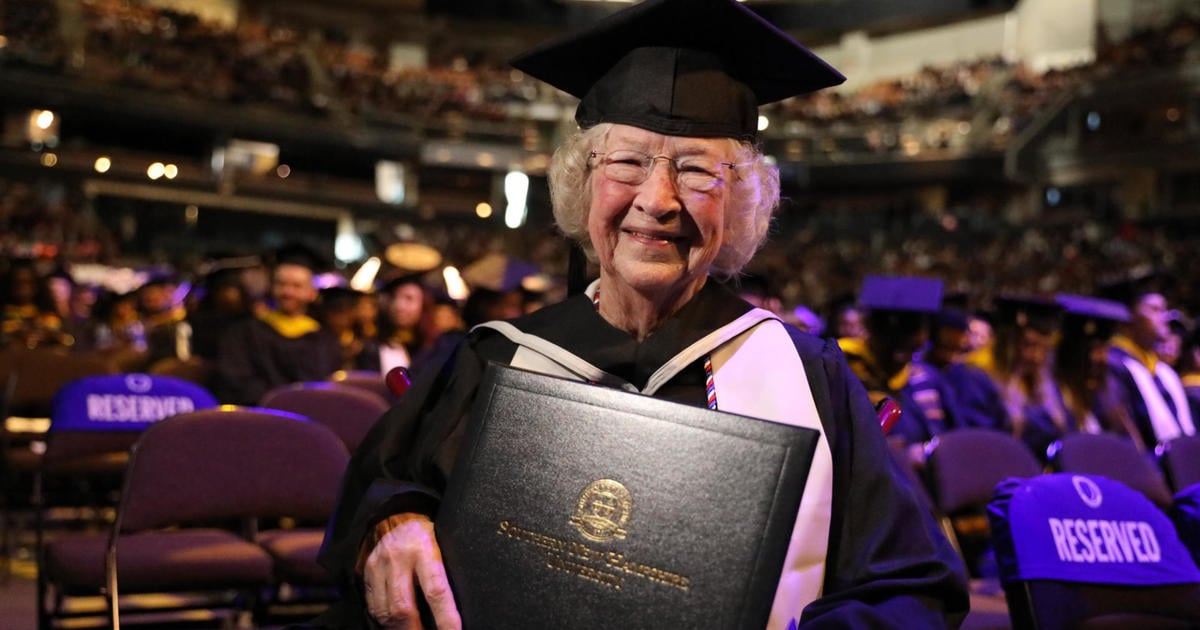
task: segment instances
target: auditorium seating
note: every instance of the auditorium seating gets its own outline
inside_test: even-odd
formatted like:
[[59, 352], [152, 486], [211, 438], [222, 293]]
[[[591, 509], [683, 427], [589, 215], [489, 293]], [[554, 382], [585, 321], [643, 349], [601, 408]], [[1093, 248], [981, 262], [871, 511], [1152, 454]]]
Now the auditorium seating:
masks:
[[255, 543], [258, 518], [287, 516], [305, 520], [324, 520], [331, 510], [349, 454], [340, 440], [326, 427], [283, 411], [227, 407], [184, 413], [152, 425], [134, 447], [116, 519], [109, 534], [63, 534], [46, 544], [45, 571], [56, 603], [64, 595], [105, 593], [113, 626], [117, 628], [122, 614], [150, 612], [125, 595], [141, 593], [201, 593], [207, 597], [170, 600], [183, 607], [244, 613], [256, 606], [258, 595], [277, 585], [276, 573], [279, 563], [269, 550]]
[[1200, 436], [1183, 436], [1158, 445], [1156, 452], [1161, 467], [1172, 490], [1178, 492], [1200, 482]]
[[390, 406], [389, 402], [377, 393], [368, 389], [340, 383], [318, 383], [286, 385], [269, 391], [259, 403], [263, 407], [287, 411], [303, 415], [332, 429], [342, 440], [350, 451], [354, 452], [368, 431]]
[[942, 529], [963, 555], [968, 567], [975, 573], [979, 556], [986, 547], [989, 536], [983, 513], [997, 484], [1011, 477], [1033, 477], [1041, 474], [1041, 466], [1025, 445], [1008, 434], [986, 429], [966, 428], [948, 432], [937, 437], [928, 445], [925, 472], [935, 505], [942, 516]]
[[33, 479], [40, 467], [45, 444], [42, 438], [49, 425], [50, 408], [55, 395], [64, 384], [87, 376], [117, 373], [117, 367], [104, 356], [90, 353], [74, 353], [62, 347], [10, 348], [6, 353], [9, 372], [0, 409], [0, 479], [4, 485], [0, 508], [0, 546], [5, 562], [5, 575], [12, 555], [15, 510], [29, 510]]
[[1169, 520], [1144, 495], [1106, 477], [1063, 473], [1028, 479], [1010, 479], [999, 486], [988, 508], [999, 568], [1014, 628], [1037, 630], [1136, 628], [1141, 630], [1200, 627], [1200, 572], [1179, 540]]
[[1171, 504], [1172, 498], [1165, 481], [1153, 463], [1140, 453], [1130, 440], [1111, 434], [1096, 434], [1076, 433], [1067, 435], [1050, 447], [1048, 455], [1050, 464], [1055, 471], [1096, 475], [1102, 475], [1122, 483], [1146, 495], [1155, 504], [1164, 510]]

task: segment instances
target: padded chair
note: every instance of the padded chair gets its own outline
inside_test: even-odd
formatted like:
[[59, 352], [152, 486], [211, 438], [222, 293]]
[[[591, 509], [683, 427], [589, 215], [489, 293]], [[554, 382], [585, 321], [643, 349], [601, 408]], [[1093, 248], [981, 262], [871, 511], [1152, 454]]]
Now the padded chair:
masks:
[[[1012, 479], [1000, 485], [988, 509], [1001, 575], [1013, 627], [1021, 630], [1177, 629], [1200, 628], [1200, 573], [1163, 513], [1142, 494], [1103, 476], [1053, 474], [1031, 479]], [[1091, 534], [1088, 548], [1066, 532], [1067, 523], [1110, 523], [1107, 532], [1112, 535], [1117, 524], [1136, 522], [1154, 531], [1159, 555], [1157, 560], [1147, 555], [1147, 546], [1121, 546], [1119, 536]], [[1105, 563], [1098, 560], [1099, 546], [1104, 546]], [[1097, 562], [1087, 562], [1085, 551]], [[1144, 529], [1137, 534], [1145, 540]]]
[[1175, 439], [1158, 445], [1156, 451], [1160, 466], [1173, 492], [1179, 492], [1195, 484], [1200, 483], [1200, 435], [1179, 437]]
[[1075, 433], [1066, 435], [1048, 449], [1049, 462], [1054, 471], [1106, 476], [1143, 493], [1156, 505], [1163, 509], [1169, 507], [1172, 501], [1171, 494], [1162, 475], [1153, 463], [1147, 459], [1129, 439], [1110, 434]]
[[[217, 401], [207, 390], [195, 384], [169, 377], [140, 374], [86, 377], [68, 384], [55, 396], [40, 469], [35, 477], [34, 502], [37, 509], [36, 544], [39, 567], [43, 567], [47, 523], [51, 520], [51, 511], [65, 506], [90, 508], [83, 514], [95, 514], [99, 508], [113, 507], [116, 503], [106, 495], [116, 494], [128, 463], [130, 449], [148, 426], [169, 416], [217, 406]], [[50, 618], [57, 612], [47, 609], [45, 595], [48, 589], [45, 570], [38, 570], [39, 627], [48, 627]]]
[[54, 396], [67, 383], [89, 376], [117, 373], [117, 367], [106, 357], [93, 353], [74, 353], [65, 348], [52, 346], [15, 350], [8, 358], [9, 371], [0, 417], [0, 482], [3, 486], [3, 497], [0, 509], [0, 544], [5, 560], [5, 574], [13, 547], [12, 533], [18, 513], [33, 520], [32, 499], [34, 478], [42, 465], [43, 437], [50, 424], [49, 417]]
[[360, 370], [341, 370], [329, 376], [328, 381], [367, 390], [379, 395], [393, 405], [397, 402], [398, 398], [389, 387], [382, 375], [374, 371]]
[[1026, 478], [1040, 475], [1043, 468], [1024, 443], [1005, 433], [988, 429], [964, 428], [944, 433], [930, 442], [926, 452], [925, 474], [935, 507], [941, 514], [941, 527], [950, 540], [959, 550], [968, 566], [977, 573], [976, 561], [991, 536], [983, 513], [997, 484], [1010, 477]]
[[[282, 411], [227, 407], [183, 413], [150, 426], [134, 447], [114, 525], [109, 534], [64, 535], [46, 544], [45, 565], [48, 582], [60, 589], [56, 596], [103, 592], [110, 608], [112, 627], [118, 628], [124, 605], [119, 595], [132, 593], [199, 592], [214, 595], [202, 605], [239, 610], [248, 608], [260, 590], [274, 584], [275, 560], [267, 549], [253, 542], [258, 517], [325, 518], [330, 512], [349, 456], [341, 440], [326, 427]], [[234, 521], [242, 524], [238, 533], [212, 525]], [[231, 590], [239, 595], [231, 600], [227, 595]]]
[[269, 391], [259, 403], [263, 407], [286, 411], [303, 415], [332, 429], [342, 440], [351, 452], [355, 451], [367, 432], [390, 407], [390, 403], [381, 396], [366, 389], [335, 383], [311, 382], [283, 386]]

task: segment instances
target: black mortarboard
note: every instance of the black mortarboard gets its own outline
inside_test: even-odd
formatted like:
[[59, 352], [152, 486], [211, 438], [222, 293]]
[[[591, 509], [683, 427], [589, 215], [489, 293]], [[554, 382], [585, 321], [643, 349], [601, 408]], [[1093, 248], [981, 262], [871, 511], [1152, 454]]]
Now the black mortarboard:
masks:
[[942, 302], [943, 283], [941, 279], [901, 276], [869, 276], [864, 279], [859, 301], [862, 307], [870, 311], [900, 311], [924, 313], [935, 313], [940, 310]]
[[355, 308], [363, 294], [363, 293], [349, 287], [335, 286], [326, 288], [320, 290], [320, 304], [325, 312], [331, 312]]
[[289, 243], [276, 250], [272, 258], [272, 266], [276, 267], [286, 264], [295, 265], [307, 268], [315, 274], [323, 272], [329, 266], [325, 257], [311, 247], [302, 243]]
[[757, 136], [757, 106], [842, 83], [845, 77], [774, 26], [734, 0], [648, 0], [613, 14], [584, 30], [548, 42], [512, 60], [512, 66], [581, 99], [575, 118], [583, 129], [605, 122], [625, 124], [668, 135], [751, 139]]
[[933, 321], [934, 330], [950, 330], [965, 331], [969, 329], [969, 318], [965, 312], [956, 308], [945, 308], [936, 314]]
[[1122, 303], [1105, 299], [1073, 294], [1057, 294], [1056, 301], [1064, 310], [1062, 329], [1064, 336], [1076, 336], [1090, 338], [1106, 338], [1111, 337], [1119, 323], [1128, 322], [1130, 318], [1129, 309]]
[[1163, 292], [1165, 283], [1162, 275], [1153, 271], [1144, 271], [1133, 272], [1133, 273], [1114, 281], [1102, 284], [1097, 293], [1103, 297], [1123, 304], [1132, 308], [1144, 297], [1151, 294], [1159, 294]]
[[1053, 300], [1034, 296], [1024, 296], [1010, 295], [996, 297], [994, 301], [994, 321], [999, 326], [1013, 326], [1019, 329], [1030, 328], [1042, 334], [1052, 334], [1058, 330], [1061, 322], [1063, 307]]

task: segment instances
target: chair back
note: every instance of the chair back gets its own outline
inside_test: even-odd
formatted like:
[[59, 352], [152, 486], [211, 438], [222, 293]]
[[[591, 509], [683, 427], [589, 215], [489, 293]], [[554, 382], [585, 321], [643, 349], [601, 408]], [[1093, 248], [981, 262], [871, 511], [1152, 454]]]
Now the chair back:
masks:
[[368, 431], [390, 407], [389, 402], [379, 395], [368, 390], [336, 383], [313, 382], [283, 386], [269, 391], [259, 403], [262, 407], [286, 411], [303, 415], [332, 429], [351, 452], [355, 451]]
[[1049, 462], [1056, 471], [1089, 475], [1101, 475], [1120, 482], [1144, 494], [1159, 507], [1164, 509], [1171, 504], [1171, 496], [1161, 472], [1137, 448], [1131, 440], [1111, 434], [1072, 433], [1065, 436], [1049, 448]]
[[133, 532], [177, 523], [255, 517], [288, 516], [304, 519], [325, 519], [331, 513], [349, 456], [340, 439], [328, 428], [297, 415], [275, 410], [228, 406], [179, 414], [150, 426], [134, 446], [114, 532]]
[[1159, 445], [1156, 450], [1160, 465], [1171, 488], [1177, 493], [1195, 484], [1200, 483], [1200, 435], [1179, 437]]
[[72, 459], [116, 451], [126, 451], [136, 440], [139, 433], [155, 422], [180, 413], [216, 407], [218, 403], [211, 393], [199, 385], [171, 377], [142, 374], [122, 374], [85, 377], [71, 382], [59, 390], [52, 401], [44, 464], [48, 469]]
[[997, 484], [1010, 477], [1033, 477], [1041, 474], [1041, 465], [1025, 445], [1010, 435], [989, 429], [965, 428], [943, 433], [931, 442], [927, 453], [926, 470], [936, 505], [944, 514], [952, 516], [963, 511], [982, 510], [988, 503]]
[[1098, 626], [1119, 621], [1134, 623], [1119, 627], [1161, 627], [1153, 624], [1200, 623], [1200, 572], [1165, 515], [1141, 493], [1103, 476], [1060, 473], [1025, 479], [1010, 479], [998, 485], [988, 510], [996, 556], [1014, 627], [1047, 630]]
[[9, 379], [5, 415], [48, 416], [53, 398], [64, 385], [83, 377], [118, 373], [118, 368], [110, 358], [96, 353], [76, 353], [60, 347], [40, 347], [19, 352], [15, 358]]
[[348, 386], [367, 390], [379, 395], [391, 404], [395, 404], [398, 399], [386, 383], [384, 377], [377, 372], [366, 370], [340, 370], [329, 377], [328, 381]]
[[147, 372], [154, 375], [170, 376], [201, 385], [207, 385], [212, 371], [212, 366], [202, 358], [193, 356], [185, 360], [174, 357], [167, 357], [157, 360], [147, 368]]
[[1181, 490], [1175, 495], [1174, 501], [1169, 511], [1170, 516], [1183, 543], [1189, 550], [1194, 561], [1200, 564], [1200, 482]]

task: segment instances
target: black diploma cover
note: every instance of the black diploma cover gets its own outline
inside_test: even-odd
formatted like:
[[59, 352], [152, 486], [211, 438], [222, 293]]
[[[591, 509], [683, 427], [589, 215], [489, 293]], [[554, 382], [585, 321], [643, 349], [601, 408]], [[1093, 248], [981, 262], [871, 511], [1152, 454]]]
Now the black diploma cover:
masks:
[[766, 625], [819, 432], [494, 365], [488, 367], [435, 525], [439, 543], [466, 630], [606, 628], [762, 628]]

